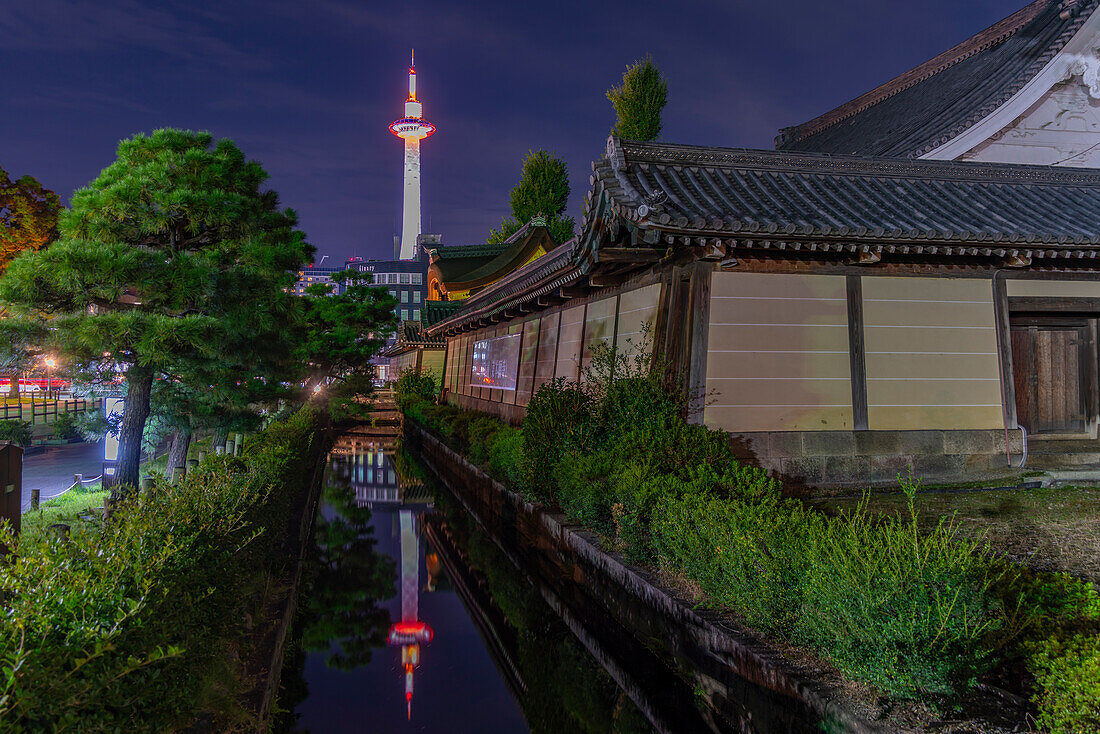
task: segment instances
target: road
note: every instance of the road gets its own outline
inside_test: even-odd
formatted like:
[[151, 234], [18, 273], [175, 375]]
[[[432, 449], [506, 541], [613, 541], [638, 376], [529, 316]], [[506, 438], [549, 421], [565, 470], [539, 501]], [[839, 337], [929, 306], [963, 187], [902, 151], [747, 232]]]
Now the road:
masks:
[[24, 456], [22, 480], [22, 508], [25, 512], [30, 506], [31, 489], [40, 488], [42, 501], [60, 493], [72, 484], [74, 473], [82, 473], [87, 479], [101, 474], [104, 451], [103, 442], [46, 446], [44, 451]]

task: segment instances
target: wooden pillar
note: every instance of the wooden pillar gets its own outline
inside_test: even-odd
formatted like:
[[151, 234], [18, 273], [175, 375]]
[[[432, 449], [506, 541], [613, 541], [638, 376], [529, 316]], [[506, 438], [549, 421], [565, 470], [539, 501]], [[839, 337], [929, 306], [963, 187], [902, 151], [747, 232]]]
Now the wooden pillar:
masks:
[[696, 262], [690, 268], [689, 294], [687, 312], [688, 334], [686, 358], [687, 418], [689, 423], [702, 424], [706, 398], [706, 376], [707, 368], [713, 264], [709, 262]]
[[1010, 315], [1005, 279], [996, 277], [998, 273], [995, 273], [992, 282], [994, 313], [999, 361], [999, 374], [1006, 428], [1014, 429], [1018, 427], [1018, 422], [1012, 351], [1012, 343]]
[[848, 275], [846, 281], [847, 317], [849, 342], [850, 374], [853, 414], [853, 430], [869, 430], [864, 318], [861, 275]]

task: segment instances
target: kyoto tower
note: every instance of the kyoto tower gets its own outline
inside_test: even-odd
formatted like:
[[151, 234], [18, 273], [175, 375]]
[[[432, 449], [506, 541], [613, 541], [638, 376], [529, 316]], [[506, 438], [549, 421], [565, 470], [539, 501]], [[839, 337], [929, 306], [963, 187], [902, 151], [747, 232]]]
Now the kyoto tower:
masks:
[[416, 98], [416, 82], [415, 59], [413, 54], [409, 71], [409, 95], [404, 106], [404, 117], [393, 122], [389, 127], [391, 132], [404, 140], [404, 183], [402, 228], [399, 253], [399, 258], [403, 260], [415, 258], [416, 241], [421, 232], [420, 146], [420, 141], [434, 133], [436, 127], [422, 117], [422, 105]]

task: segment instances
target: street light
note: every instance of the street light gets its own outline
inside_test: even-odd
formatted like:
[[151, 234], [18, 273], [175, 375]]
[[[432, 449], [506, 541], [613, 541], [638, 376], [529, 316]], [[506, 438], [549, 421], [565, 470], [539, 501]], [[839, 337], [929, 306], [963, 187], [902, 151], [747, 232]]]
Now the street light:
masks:
[[51, 380], [51, 372], [52, 368], [56, 366], [56, 361], [52, 358], [48, 358], [44, 361], [47, 367], [47, 398], [49, 397], [49, 393], [52, 385]]

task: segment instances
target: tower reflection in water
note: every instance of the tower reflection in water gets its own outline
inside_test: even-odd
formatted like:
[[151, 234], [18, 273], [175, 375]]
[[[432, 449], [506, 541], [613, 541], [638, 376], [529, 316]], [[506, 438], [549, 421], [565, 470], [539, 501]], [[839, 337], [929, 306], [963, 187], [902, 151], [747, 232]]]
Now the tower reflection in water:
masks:
[[[346, 473], [355, 494], [357, 504], [372, 509], [397, 509], [397, 527], [400, 539], [400, 584], [401, 618], [390, 627], [387, 641], [391, 646], [400, 648], [400, 663], [403, 670], [407, 719], [411, 719], [414, 688], [414, 672], [420, 664], [421, 648], [431, 642], [434, 632], [427, 623], [419, 619], [418, 606], [420, 588], [420, 522], [422, 513], [432, 511], [431, 496], [419, 479], [401, 476], [392, 468], [393, 441], [359, 439], [352, 434], [336, 450], [347, 454], [339, 469]], [[438, 560], [430, 551], [426, 555], [428, 583], [425, 590], [434, 590], [433, 579], [439, 575]]]

